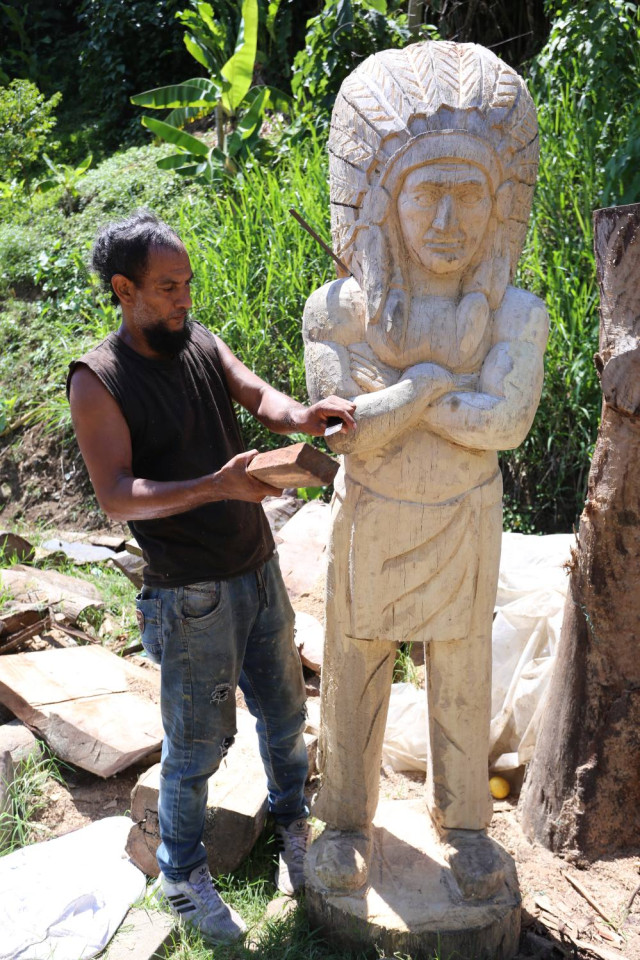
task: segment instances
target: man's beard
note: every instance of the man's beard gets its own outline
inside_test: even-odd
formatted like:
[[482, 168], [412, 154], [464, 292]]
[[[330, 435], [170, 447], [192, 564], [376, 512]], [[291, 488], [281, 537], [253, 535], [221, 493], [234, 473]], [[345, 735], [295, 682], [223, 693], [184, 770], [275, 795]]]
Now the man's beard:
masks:
[[181, 330], [169, 330], [161, 321], [141, 329], [148, 346], [156, 353], [167, 358], [177, 357], [190, 342], [192, 334], [192, 323], [187, 318]]

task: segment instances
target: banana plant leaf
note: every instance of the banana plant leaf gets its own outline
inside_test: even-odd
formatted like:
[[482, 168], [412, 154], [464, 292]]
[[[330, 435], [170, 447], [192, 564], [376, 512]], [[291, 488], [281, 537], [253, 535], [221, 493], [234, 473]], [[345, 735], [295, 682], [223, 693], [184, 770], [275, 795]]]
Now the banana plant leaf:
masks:
[[151, 117], [143, 116], [141, 119], [142, 124], [164, 140], [177, 146], [186, 152], [196, 156], [205, 157], [209, 155], [209, 149], [203, 141], [195, 137], [164, 122]]
[[209, 78], [194, 78], [181, 83], [155, 88], [130, 97], [132, 104], [157, 109], [171, 109], [183, 107], [195, 107], [202, 108], [218, 102], [221, 95], [221, 87]]
[[200, 39], [187, 32], [183, 37], [183, 41], [187, 50], [195, 60], [211, 73], [217, 73], [219, 68], [218, 64], [214, 55], [210, 52], [205, 44]]
[[242, 8], [242, 15], [234, 53], [222, 68], [221, 72], [226, 81], [223, 88], [222, 97], [223, 106], [230, 113], [234, 113], [236, 109], [242, 102], [250, 89], [252, 80], [257, 48], [258, 12], [257, 0], [244, 0]]

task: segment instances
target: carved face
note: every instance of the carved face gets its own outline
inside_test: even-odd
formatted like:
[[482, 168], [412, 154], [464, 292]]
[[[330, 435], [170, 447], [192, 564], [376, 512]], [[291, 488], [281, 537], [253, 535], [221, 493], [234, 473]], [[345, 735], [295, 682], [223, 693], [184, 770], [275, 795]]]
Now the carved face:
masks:
[[412, 171], [405, 178], [397, 200], [397, 206], [402, 236], [411, 258], [429, 272], [441, 275], [450, 275], [464, 270], [470, 263], [484, 236], [492, 210], [492, 198], [489, 184], [484, 172], [469, 162], [440, 161], [426, 164]]

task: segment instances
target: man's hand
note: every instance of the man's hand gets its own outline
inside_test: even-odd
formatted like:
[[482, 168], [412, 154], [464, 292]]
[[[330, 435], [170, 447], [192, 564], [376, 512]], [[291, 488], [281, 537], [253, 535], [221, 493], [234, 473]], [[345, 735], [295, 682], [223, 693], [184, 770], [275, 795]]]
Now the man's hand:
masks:
[[298, 406], [293, 412], [295, 427], [299, 431], [315, 436], [322, 436], [332, 420], [338, 419], [342, 421], [341, 433], [348, 433], [356, 429], [356, 422], [353, 415], [356, 409], [355, 403], [337, 396], [330, 396], [308, 407]]
[[268, 496], [281, 496], [282, 490], [260, 481], [247, 472], [247, 467], [259, 451], [254, 449], [237, 455], [211, 477], [216, 491], [215, 499], [227, 499], [258, 503]]

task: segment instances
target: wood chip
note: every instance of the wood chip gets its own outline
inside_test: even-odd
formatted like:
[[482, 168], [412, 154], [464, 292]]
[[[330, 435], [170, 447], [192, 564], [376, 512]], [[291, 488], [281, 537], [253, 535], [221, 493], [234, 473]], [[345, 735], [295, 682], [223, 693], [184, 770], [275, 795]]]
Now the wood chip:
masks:
[[563, 871], [563, 876], [576, 890], [597, 912], [606, 922], [613, 925], [611, 918], [607, 914], [604, 909], [575, 876], [571, 874], [567, 871]]
[[599, 946], [592, 942], [578, 939], [572, 941], [578, 949], [586, 951], [594, 955], [602, 960], [620, 960], [620, 954], [604, 947]]

